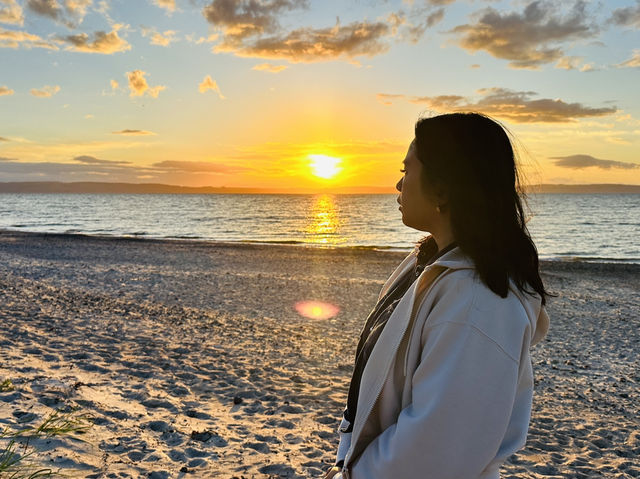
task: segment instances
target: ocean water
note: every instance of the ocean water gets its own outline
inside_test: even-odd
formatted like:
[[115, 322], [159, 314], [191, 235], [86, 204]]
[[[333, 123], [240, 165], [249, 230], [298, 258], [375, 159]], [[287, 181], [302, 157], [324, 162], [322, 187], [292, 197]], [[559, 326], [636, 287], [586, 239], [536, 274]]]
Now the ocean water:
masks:
[[[177, 239], [199, 239], [230, 242], [282, 243], [321, 247], [364, 247], [400, 250], [408, 250], [425, 234], [406, 227], [402, 222], [395, 195], [169, 195], [87, 194], [0, 194], [0, 228], [24, 231]], [[530, 220], [528, 226], [543, 259], [559, 259], [579, 261], [607, 261], [640, 263], [640, 194], [540, 194], [529, 197]]]

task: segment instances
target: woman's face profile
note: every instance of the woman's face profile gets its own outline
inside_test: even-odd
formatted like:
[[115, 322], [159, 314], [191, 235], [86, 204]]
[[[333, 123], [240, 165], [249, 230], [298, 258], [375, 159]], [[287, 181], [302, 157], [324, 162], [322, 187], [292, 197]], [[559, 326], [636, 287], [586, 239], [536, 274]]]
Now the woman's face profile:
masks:
[[431, 232], [435, 221], [438, 221], [438, 214], [436, 210], [437, 205], [435, 201], [426, 193], [422, 184], [422, 171], [423, 167], [415, 152], [414, 142], [412, 142], [409, 147], [407, 154], [403, 162], [403, 167], [401, 171], [405, 174], [396, 185], [396, 189], [401, 193], [396, 201], [400, 204], [400, 210], [402, 214], [402, 221], [407, 226], [422, 231], [427, 231]]

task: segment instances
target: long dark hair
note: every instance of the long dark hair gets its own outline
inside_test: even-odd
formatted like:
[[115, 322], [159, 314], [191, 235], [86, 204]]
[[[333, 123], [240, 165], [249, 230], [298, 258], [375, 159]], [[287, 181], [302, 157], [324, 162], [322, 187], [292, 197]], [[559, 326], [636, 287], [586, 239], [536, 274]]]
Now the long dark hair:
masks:
[[538, 253], [528, 231], [521, 198], [521, 185], [512, 145], [505, 128], [489, 117], [476, 113], [454, 113], [419, 119], [415, 126], [415, 147], [417, 156], [423, 166], [423, 185], [427, 191], [443, 190], [447, 194], [453, 234], [458, 245], [473, 261], [480, 278], [493, 292], [502, 297], [507, 297], [510, 277], [521, 291], [539, 294], [544, 305], [548, 294], [540, 277]]

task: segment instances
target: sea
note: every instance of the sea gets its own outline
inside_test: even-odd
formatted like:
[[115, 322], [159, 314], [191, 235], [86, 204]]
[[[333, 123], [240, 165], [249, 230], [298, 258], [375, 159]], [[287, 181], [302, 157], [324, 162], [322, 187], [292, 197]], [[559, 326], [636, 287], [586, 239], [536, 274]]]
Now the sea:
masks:
[[[169, 194], [70, 194], [0, 193], [0, 229], [23, 231], [179, 240], [202, 240], [245, 243], [269, 243], [328, 248], [364, 248], [408, 251], [425, 233], [406, 227], [402, 222], [395, 195], [333, 195]], [[542, 259], [571, 261], [640, 263], [640, 194], [536, 194], [528, 197], [529, 229]]]

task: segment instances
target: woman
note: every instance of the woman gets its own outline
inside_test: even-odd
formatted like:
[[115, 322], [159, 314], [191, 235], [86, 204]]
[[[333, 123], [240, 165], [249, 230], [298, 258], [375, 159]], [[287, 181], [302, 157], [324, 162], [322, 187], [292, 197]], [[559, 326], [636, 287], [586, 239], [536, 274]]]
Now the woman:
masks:
[[543, 308], [547, 294], [539, 274], [537, 252], [527, 230], [519, 193], [518, 174], [509, 137], [498, 123], [477, 113], [456, 113], [418, 120], [414, 137], [404, 161], [403, 176], [397, 185], [403, 222], [406, 226], [430, 233], [387, 280], [361, 334], [346, 408], [339, 431], [340, 441], [336, 464], [325, 477], [337, 479], [394, 479], [413, 478], [498, 479], [501, 462], [525, 444], [532, 402], [533, 378], [529, 348], [545, 335], [549, 320]]

